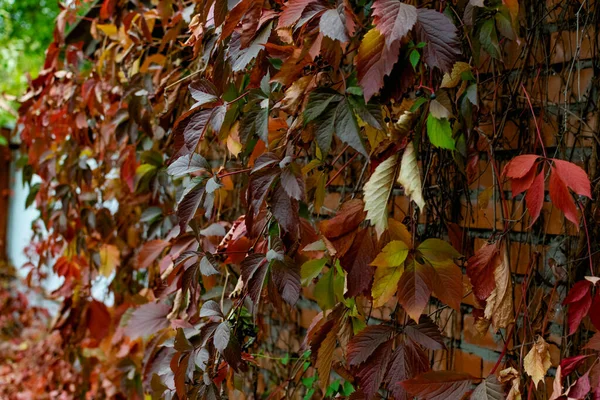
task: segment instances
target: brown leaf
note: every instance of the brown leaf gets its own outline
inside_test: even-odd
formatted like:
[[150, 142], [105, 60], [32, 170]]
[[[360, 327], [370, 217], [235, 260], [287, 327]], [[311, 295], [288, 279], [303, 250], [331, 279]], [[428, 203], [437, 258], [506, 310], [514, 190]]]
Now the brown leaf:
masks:
[[523, 366], [525, 371], [532, 379], [535, 385], [538, 386], [539, 382], [544, 380], [546, 373], [551, 366], [549, 346], [542, 337], [538, 337], [535, 342], [534, 345], [524, 359]]
[[506, 247], [501, 252], [501, 260], [497, 265], [494, 271], [494, 278], [496, 286], [486, 301], [486, 306], [484, 314], [486, 318], [491, 320], [493, 327], [497, 330], [501, 328], [505, 328], [514, 321], [514, 308], [512, 292], [512, 278], [509, 264], [509, 260]]

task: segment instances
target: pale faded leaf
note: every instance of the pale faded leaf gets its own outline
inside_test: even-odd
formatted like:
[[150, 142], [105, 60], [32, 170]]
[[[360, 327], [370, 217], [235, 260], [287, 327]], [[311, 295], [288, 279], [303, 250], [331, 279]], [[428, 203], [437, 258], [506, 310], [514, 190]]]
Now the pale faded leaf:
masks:
[[418, 205], [422, 211], [425, 207], [425, 202], [422, 193], [422, 186], [419, 168], [417, 161], [417, 154], [411, 141], [407, 146], [402, 157], [399, 174], [397, 182], [404, 187], [404, 193], [408, 196]]
[[367, 217], [375, 227], [378, 238], [387, 229], [388, 215], [387, 203], [393, 186], [397, 171], [397, 163], [398, 157], [396, 153], [377, 166], [364, 188], [364, 198], [365, 206], [364, 208], [367, 213]]
[[445, 73], [442, 80], [441, 88], [452, 88], [456, 87], [461, 80], [461, 77], [463, 73], [470, 70], [471, 68], [469, 64], [464, 62], [459, 61], [454, 64], [451, 73]]

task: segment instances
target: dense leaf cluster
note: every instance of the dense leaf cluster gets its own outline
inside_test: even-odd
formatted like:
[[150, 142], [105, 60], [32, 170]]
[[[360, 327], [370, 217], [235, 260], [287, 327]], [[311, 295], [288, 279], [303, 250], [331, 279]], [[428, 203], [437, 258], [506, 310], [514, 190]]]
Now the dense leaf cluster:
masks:
[[[20, 110], [19, 129], [27, 157], [26, 176], [39, 175], [29, 198], [41, 212], [32, 249], [31, 282], [43, 277], [45, 265], [64, 279], [52, 296], [63, 301], [53, 326], [86, 378], [72, 390], [95, 398], [112, 397], [141, 398], [145, 392], [156, 398], [264, 398], [328, 397], [420, 399], [520, 398], [522, 376], [537, 384], [549, 370], [549, 345], [540, 337], [520, 364], [498, 369], [503, 355], [489, 377], [432, 369], [431, 354], [449, 343], [434, 320], [445, 311], [459, 312], [468, 276], [476, 301], [476, 328], [483, 332], [514, 327], [521, 309], [513, 304], [511, 268], [506, 244], [512, 223], [468, 260], [451, 207], [439, 207], [442, 195], [471, 180], [473, 155], [479, 151], [478, 65], [483, 58], [499, 58], [498, 40], [514, 40], [519, 36], [518, 3], [471, 1], [461, 8], [449, 2], [420, 4], [390, 0], [361, 1], [287, 0], [193, 1], [174, 0], [155, 2], [105, 0], [90, 10], [81, 29], [65, 35], [65, 22], [76, 18], [72, 9], [61, 12], [42, 73], [32, 84]], [[540, 214], [547, 170], [551, 198], [571, 222], [580, 223], [574, 194], [591, 197], [587, 174], [574, 164], [545, 156], [523, 155], [510, 162], [498, 180], [512, 180], [513, 194], [525, 192], [532, 224]], [[588, 279], [568, 298], [570, 329], [575, 330], [591, 306], [595, 278]], [[412, 201], [409, 214], [400, 222], [390, 210], [390, 200], [398, 189]], [[320, 309], [304, 333], [298, 326], [298, 311], [308, 306]], [[280, 340], [298, 343], [286, 356], [266, 343]], [[431, 170], [453, 179], [440, 181], [443, 192], [423, 184], [431, 181]], [[102, 281], [110, 283], [106, 297], [93, 293]], [[422, 218], [429, 218], [435, 229], [422, 230]], [[284, 323], [295, 326], [282, 338]], [[557, 397], [564, 392], [558, 378]]]

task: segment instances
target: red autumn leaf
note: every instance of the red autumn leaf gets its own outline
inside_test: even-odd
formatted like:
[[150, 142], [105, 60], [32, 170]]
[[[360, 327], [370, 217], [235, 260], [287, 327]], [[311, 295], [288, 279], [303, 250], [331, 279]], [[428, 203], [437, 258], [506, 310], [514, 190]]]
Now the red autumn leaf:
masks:
[[549, 192], [553, 205], [559, 208], [564, 214], [567, 219], [575, 224], [576, 227], [579, 228], [579, 220], [577, 210], [572, 196], [568, 189], [566, 184], [558, 173], [556, 169], [552, 166], [549, 185]]
[[145, 243], [141, 249], [137, 257], [137, 269], [146, 269], [161, 255], [163, 251], [169, 244], [169, 242], [160, 239], [156, 239]]
[[318, 0], [290, 0], [285, 3], [283, 10], [280, 15], [278, 25], [280, 27], [287, 27], [291, 26], [297, 22], [301, 17], [303, 12], [308, 5], [317, 1]]
[[285, 257], [284, 261], [276, 260], [272, 260], [271, 271], [272, 280], [281, 296], [288, 304], [293, 305], [297, 302], [299, 297], [301, 288], [299, 268], [289, 257]]
[[557, 159], [552, 159], [556, 171], [566, 185], [577, 194], [591, 198], [590, 182], [587, 173], [580, 167], [573, 163]]
[[470, 387], [471, 383], [475, 378], [468, 374], [450, 371], [430, 371], [416, 377], [402, 382], [405, 389], [411, 394], [418, 397], [422, 400], [461, 400]]
[[354, 337], [351, 340], [348, 344], [347, 351], [348, 362], [350, 366], [356, 366], [361, 364], [367, 360], [379, 346], [388, 340], [393, 332], [393, 328], [386, 325], [373, 325], [366, 327]]
[[137, 164], [135, 148], [134, 146], [128, 146], [127, 150], [125, 151], [125, 155], [123, 159], [120, 172], [121, 179], [126, 183], [131, 193], [135, 193], [135, 173], [138, 165]]
[[355, 199], [344, 203], [340, 208], [335, 217], [321, 222], [320, 225], [320, 231], [326, 238], [331, 239], [344, 235], [356, 229], [364, 219], [366, 215], [364, 211], [364, 203], [359, 199]]
[[507, 176], [507, 177], [512, 179], [517, 178], [522, 178], [530, 172], [533, 168], [540, 156], [531, 154], [521, 155], [514, 158], [506, 165], [503, 171], [503, 175]]
[[563, 378], [571, 374], [583, 361], [592, 355], [579, 355], [563, 359], [560, 362], [561, 371]]
[[512, 196], [514, 197], [522, 193], [530, 188], [533, 183], [537, 173], [537, 168], [531, 168], [523, 177], [519, 178], [511, 178], [511, 186]]
[[527, 192], [525, 196], [526, 203], [529, 213], [531, 217], [531, 226], [538, 219], [542, 209], [544, 201], [544, 190], [545, 170], [543, 169], [537, 176]]
[[489, 297], [496, 285], [495, 283], [494, 272], [499, 261], [498, 257], [499, 253], [499, 242], [493, 243], [486, 243], [479, 249], [475, 253], [467, 262], [466, 271], [473, 287], [473, 293], [479, 300], [484, 301]]
[[586, 280], [582, 280], [575, 283], [562, 303], [569, 306], [567, 314], [567, 317], [569, 329], [569, 334], [575, 333], [582, 320], [588, 313], [592, 304], [591, 291], [591, 283]]
[[87, 326], [90, 331], [91, 336], [98, 341], [100, 341], [109, 334], [111, 322], [111, 316], [105, 304], [96, 300], [93, 300], [89, 303], [87, 315]]

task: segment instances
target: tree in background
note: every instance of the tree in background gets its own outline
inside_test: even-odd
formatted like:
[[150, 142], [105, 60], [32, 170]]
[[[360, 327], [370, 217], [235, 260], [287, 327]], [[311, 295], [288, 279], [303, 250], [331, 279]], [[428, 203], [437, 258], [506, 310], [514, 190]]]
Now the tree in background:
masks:
[[[597, 230], [588, 212], [594, 192], [583, 168], [546, 149], [529, 90], [503, 63], [501, 50], [510, 44], [528, 49], [541, 28], [538, 14], [514, 2], [402, 2], [395, 0], [355, 1], [128, 1], [106, 0], [89, 9], [78, 28], [67, 34], [66, 24], [77, 20], [77, 9], [62, 9], [40, 76], [32, 82], [19, 111], [18, 127], [26, 157], [25, 176], [38, 175], [42, 182], [31, 186], [30, 199], [41, 212], [31, 245], [28, 281], [32, 286], [44, 279], [41, 266], [49, 265], [64, 281], [52, 295], [63, 302], [49, 335], [37, 340], [29, 358], [25, 356], [29, 342], [19, 340], [8, 368], [3, 369], [4, 393], [28, 390], [31, 397], [215, 399], [230, 398], [474, 399], [583, 397], [598, 390], [600, 335], [593, 336], [585, 350], [564, 344], [553, 388], [541, 384], [551, 367], [548, 325], [560, 300], [558, 287], [577, 279], [565, 300], [569, 334], [588, 332], [582, 320], [599, 328], [599, 306], [590, 232]], [[541, 274], [531, 261], [517, 283], [512, 274], [518, 267], [510, 255], [511, 243], [523, 232], [546, 236], [545, 183], [551, 200], [568, 222], [566, 233], [579, 230], [585, 270], [565, 277], [554, 262], [551, 278]], [[455, 315], [469, 315], [477, 333], [502, 332], [501, 350], [493, 367], [482, 375], [450, 370], [445, 361], [455, 342], [448, 324]], [[473, 215], [471, 190], [482, 158], [488, 161], [494, 177], [478, 201], [494, 201], [492, 228], [481, 248], [471, 246], [478, 229], [462, 223]], [[515, 106], [535, 119], [535, 131], [520, 135], [518, 150], [503, 153], [502, 127]], [[92, 291], [102, 280], [111, 282], [105, 294]], [[497, 97], [499, 87], [508, 82], [510, 90]], [[480, 128], [492, 120], [492, 133]]]
[[12, 99], [22, 94], [27, 86], [27, 79], [26, 74], [30, 74], [32, 78], [36, 77], [44, 60], [44, 52], [53, 39], [54, 21], [59, 12], [58, 3], [54, 0], [0, 0], [0, 73], [2, 77], [0, 84], [0, 126], [13, 125], [15, 117], [12, 108], [16, 103]]

